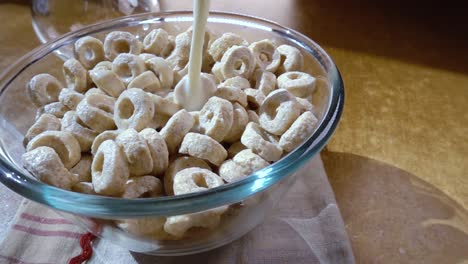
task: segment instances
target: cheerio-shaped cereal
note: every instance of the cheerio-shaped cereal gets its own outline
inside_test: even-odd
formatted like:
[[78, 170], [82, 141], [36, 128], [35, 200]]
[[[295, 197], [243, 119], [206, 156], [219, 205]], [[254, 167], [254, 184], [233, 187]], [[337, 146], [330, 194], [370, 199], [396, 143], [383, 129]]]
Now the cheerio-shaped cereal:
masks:
[[159, 28], [153, 30], [145, 36], [145, 37], [142, 43], [144, 52], [154, 54], [158, 56], [163, 56], [164, 54], [163, 53], [168, 45], [170, 45], [169, 34], [163, 29]]
[[220, 98], [222, 98], [229, 101], [233, 103], [238, 103], [244, 107], [248, 106], [247, 105], [247, 96], [244, 91], [239, 88], [235, 87], [218, 87], [214, 95]]
[[282, 74], [278, 77], [277, 81], [279, 89], [285, 89], [294, 95], [298, 97], [304, 98], [310, 96], [315, 91], [315, 87], [316, 79], [309, 74], [303, 72], [295, 71], [291, 71]]
[[55, 116], [59, 118], [62, 118], [66, 112], [70, 110], [69, 108], [64, 105], [60, 102], [54, 102], [49, 104], [48, 104], [43, 107], [41, 113], [50, 114]]
[[259, 117], [257, 113], [255, 111], [251, 110], [247, 110], [248, 118], [249, 118], [249, 122], [259, 123]]
[[173, 86], [174, 82], [174, 72], [172, 68], [170, 66], [167, 61], [160, 57], [156, 57], [149, 59], [146, 63], [151, 71], [155, 73], [155, 74], [158, 78], [161, 84], [161, 89], [165, 90], [169, 89]]
[[156, 177], [149, 175], [144, 176], [130, 178], [126, 183], [124, 193], [122, 194], [122, 198], [126, 198], [131, 199], [145, 197], [157, 197], [163, 195], [163, 187], [161, 181]]
[[217, 39], [212, 42], [208, 50], [208, 52], [212, 57], [215, 61], [220, 61], [227, 50], [233, 46], [237, 45], [238, 46], [247, 46], [248, 42], [240, 36], [233, 33], [225, 33]]
[[128, 53], [137, 55], [141, 53], [142, 45], [138, 39], [135, 36], [128, 32], [118, 31], [113, 31], [106, 36], [104, 43], [104, 50], [106, 58], [111, 61], [115, 59], [119, 54], [124, 53]]
[[157, 57], [159, 57], [155, 55], [150, 53], [142, 53], [138, 55], [145, 63], [146, 66], [148, 70], [149, 68], [148, 61], [153, 58]]
[[38, 179], [43, 182], [60, 188], [69, 190], [73, 184], [77, 182], [77, 177], [68, 171], [63, 164], [60, 158], [54, 149], [45, 146], [41, 146], [31, 150], [22, 155], [22, 160], [23, 166], [30, 172]]
[[32, 139], [41, 133], [45, 131], [59, 131], [61, 128], [61, 124], [60, 119], [50, 114], [42, 114], [36, 121], [28, 130], [24, 138], [23, 143], [24, 144], [26, 145]]
[[177, 153], [178, 148], [184, 137], [190, 130], [194, 124], [194, 119], [184, 108], [172, 116], [167, 123], [160, 132], [160, 135], [165, 139], [170, 154], [174, 154]]
[[318, 120], [312, 112], [307, 111], [302, 114], [281, 137], [279, 141], [279, 146], [287, 152], [291, 151], [297, 147], [302, 143], [309, 137], [310, 137], [318, 124]]
[[151, 238], [162, 239], [166, 239], [169, 235], [162, 229], [166, 221], [166, 217], [141, 217], [143, 218], [128, 219], [120, 221], [116, 221], [118, 227], [129, 233], [140, 236], [150, 236]]
[[91, 88], [85, 93], [84, 94], [85, 97], [93, 94], [106, 95], [108, 95], [102, 90], [94, 87], [92, 88]]
[[175, 195], [180, 195], [189, 193], [198, 192], [217, 187], [223, 185], [223, 181], [218, 175], [207, 169], [192, 167], [181, 170], [175, 174], [174, 178], [173, 189]]
[[64, 166], [68, 169], [72, 168], [76, 164], [78, 163], [81, 157], [81, 150], [78, 142], [74, 136], [71, 133], [63, 131], [45, 131], [34, 138], [29, 142], [26, 149], [30, 151], [42, 146], [46, 146], [51, 148], [55, 150], [60, 158]]
[[66, 60], [63, 66], [63, 72], [68, 88], [73, 89], [78, 92], [82, 93], [86, 91], [88, 87], [87, 75], [87, 71], [79, 61], [73, 58]]
[[315, 113], [315, 108], [311, 102], [310, 103], [309, 99], [301, 98], [297, 97], [296, 99], [299, 104], [300, 104], [301, 108], [301, 113], [308, 111]]
[[239, 76], [249, 79], [255, 67], [255, 60], [251, 52], [247, 47], [241, 46], [234, 46], [229, 48], [223, 56], [220, 62], [215, 63], [219, 66], [219, 72], [222, 76], [221, 80], [225, 80], [232, 77]]
[[128, 88], [139, 88], [147, 92], [151, 93], [155, 93], [161, 90], [161, 84], [159, 80], [155, 74], [153, 72], [149, 71], [145, 71], [136, 77], [128, 84]]
[[126, 89], [125, 85], [118, 75], [114, 71], [103, 68], [98, 68], [90, 71], [90, 77], [96, 86], [107, 94], [115, 98], [116, 98]]
[[232, 159], [236, 154], [245, 149], [246, 149], [246, 145], [245, 147], [240, 141], [234, 142], [236, 143], [231, 144], [227, 150], [228, 154], [228, 158]]
[[272, 73], [268, 71], [262, 71], [258, 70], [254, 72], [255, 89], [256, 89], [260, 91], [266, 96], [271, 92], [276, 89], [277, 80], [276, 76]]
[[139, 132], [140, 137], [145, 140], [149, 148], [153, 163], [152, 175], [157, 176], [162, 175], [168, 166], [169, 162], [169, 154], [166, 142], [160, 134], [155, 130], [151, 128], [146, 128]]
[[101, 143], [102, 144], [104, 141], [109, 140], [115, 140], [118, 135], [119, 135], [120, 131], [116, 130], [108, 130], [99, 134], [94, 140], [91, 147], [91, 152], [94, 156], [95, 155]]
[[96, 92], [85, 95], [87, 96], [79, 103], [76, 109], [77, 116], [83, 121], [83, 123], [90, 128], [95, 131], [100, 132], [107, 130], [115, 129], [116, 125], [113, 118], [114, 114], [114, 110], [115, 98]]
[[74, 52], [75, 56], [80, 63], [87, 69], [91, 69], [98, 63], [104, 60], [104, 48], [102, 42], [98, 39], [90, 36], [86, 36], [77, 40], [74, 45]]
[[259, 170], [269, 165], [270, 164], [258, 155], [254, 153], [250, 149], [246, 149], [241, 151], [234, 156], [232, 160], [227, 160], [220, 166], [219, 171], [219, 175], [228, 183], [240, 180], [250, 175], [254, 172]]
[[281, 57], [281, 62], [282, 62], [278, 68], [277, 73], [279, 75], [286, 72], [291, 71], [302, 71], [303, 65], [304, 65], [304, 61], [303, 56], [299, 49], [296, 48], [292, 46], [284, 44], [278, 47], [277, 50], [280, 53]]
[[38, 74], [31, 79], [28, 84], [28, 91], [30, 98], [35, 105], [39, 107], [43, 106], [50, 103], [58, 101], [58, 99], [60, 92], [63, 87], [61, 83], [53, 76], [49, 74]]
[[204, 169], [211, 170], [210, 166], [204, 161], [200, 159], [194, 157], [186, 156], [181, 157], [177, 158], [171, 162], [164, 175], [164, 188], [167, 195], [174, 195], [173, 186], [173, 180], [175, 175], [180, 171], [187, 168], [200, 168]]
[[164, 230], [168, 233], [177, 238], [183, 237], [183, 236], [190, 228], [195, 227], [200, 227], [212, 229], [220, 225], [221, 216], [228, 208], [228, 206], [223, 206], [221, 207], [205, 211], [184, 215], [180, 215], [168, 217], [164, 225]]
[[94, 67], [93, 70], [101, 69], [108, 70], [112, 70], [112, 62], [108, 61], [100, 61], [102, 62], [98, 62]]
[[81, 193], [86, 194], [95, 195], [96, 193], [91, 182], [79, 182], [75, 184], [71, 187], [71, 189], [72, 191]]
[[223, 140], [224, 142], [231, 143], [238, 141], [240, 139], [249, 120], [247, 112], [244, 107], [237, 103], [233, 103], [233, 122], [230, 130]]
[[265, 39], [260, 41], [254, 42], [250, 44], [249, 48], [253, 54], [256, 62], [257, 67], [262, 70], [272, 72], [276, 72], [281, 62], [281, 57], [279, 52], [276, 48], [274, 44], [269, 39]]
[[113, 140], [105, 140], [99, 147], [94, 157], [92, 164], [92, 181], [94, 189], [98, 194], [114, 196], [120, 195], [124, 192], [126, 183], [129, 177], [129, 168], [123, 151]]
[[155, 113], [160, 114], [167, 115], [171, 116], [178, 112], [181, 108], [179, 105], [168, 99], [160, 96], [159, 95], [151, 94], [151, 97], [155, 106]]
[[99, 133], [91, 129], [90, 129], [84, 125], [77, 115], [75, 111], [67, 111], [61, 121], [61, 125], [62, 131], [66, 131], [72, 133], [74, 137], [79, 141], [81, 152], [86, 152], [90, 150], [93, 142], [95, 138]]
[[140, 136], [136, 130], [130, 128], [121, 132], [116, 138], [115, 141], [122, 149], [125, 154], [126, 160], [127, 160], [130, 173], [130, 175], [135, 176], [140, 176], [148, 174], [152, 172], [153, 168], [153, 161], [149, 147], [145, 140]]
[[238, 76], [235, 77], [229, 78], [228, 78], [218, 85], [218, 88], [225, 87], [233, 87], [242, 89], [246, 89], [251, 87], [251, 86], [248, 80], [242, 77]]
[[264, 100], [265, 100], [265, 96], [262, 91], [261, 91], [257, 89], [248, 88], [243, 90], [247, 96], [247, 99], [249, 108], [253, 109], [257, 109], [258, 108], [262, 105]]
[[77, 106], [82, 99], [83, 101], [84, 95], [74, 90], [67, 88], [65, 88], [61, 90], [61, 91], [58, 99], [60, 103], [72, 110], [75, 110]]
[[180, 146], [179, 153], [188, 155], [202, 159], [208, 161], [213, 164], [218, 166], [225, 160], [227, 156], [227, 152], [222, 145], [210, 137], [205, 135], [190, 132], [186, 134]]
[[146, 70], [145, 62], [138, 56], [133, 54], [127, 53], [120, 53], [114, 60], [112, 64], [112, 71], [116, 73], [125, 84], [128, 84], [135, 78]]
[[152, 100], [151, 95], [138, 88], [132, 88], [125, 91], [120, 95], [115, 104], [114, 118], [116, 124], [119, 129], [123, 129], [132, 128], [138, 131], [148, 127], [154, 115], [154, 104]]
[[300, 110], [301, 108], [294, 95], [283, 89], [279, 89], [270, 93], [265, 99], [259, 110], [259, 122], [262, 128], [273, 134], [278, 135], [282, 135], [292, 124], [297, 118], [300, 114]]
[[202, 133], [211, 137], [220, 143], [229, 132], [232, 126], [233, 122], [233, 108], [232, 104], [228, 101], [224, 99], [217, 97], [211, 97], [204, 105], [200, 112], [199, 119], [199, 126]]
[[255, 153], [259, 155], [264, 159], [268, 161], [275, 161], [280, 159], [282, 154], [282, 149], [278, 145], [278, 139], [266, 131], [257, 124], [252, 122], [247, 125], [242, 135], [241, 140], [242, 144], [249, 148]]
[[80, 161], [72, 168], [71, 167], [70, 172], [77, 175], [79, 183], [80, 182], [91, 182], [91, 175], [92, 155], [86, 154], [82, 154]]

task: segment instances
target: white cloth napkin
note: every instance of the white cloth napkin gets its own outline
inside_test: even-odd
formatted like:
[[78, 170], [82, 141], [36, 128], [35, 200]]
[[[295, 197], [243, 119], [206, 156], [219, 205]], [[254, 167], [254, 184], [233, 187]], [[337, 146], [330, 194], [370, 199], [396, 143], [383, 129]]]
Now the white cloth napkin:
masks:
[[[354, 259], [341, 216], [322, 164], [321, 158], [317, 156], [301, 170], [295, 183], [288, 192], [281, 200], [276, 211], [259, 226], [242, 238], [230, 244], [208, 252], [182, 257], [159, 257], [130, 252], [107, 241], [98, 239], [93, 242], [94, 251], [92, 257], [87, 263], [139, 264], [154, 263], [197, 263], [202, 261], [206, 263], [312, 263], [354, 263]], [[18, 211], [7, 235], [0, 246], [0, 263], [46, 264], [51, 263], [67, 263], [73, 256], [80, 254], [79, 237], [86, 231], [64, 219], [53, 211], [41, 205], [25, 200]]]

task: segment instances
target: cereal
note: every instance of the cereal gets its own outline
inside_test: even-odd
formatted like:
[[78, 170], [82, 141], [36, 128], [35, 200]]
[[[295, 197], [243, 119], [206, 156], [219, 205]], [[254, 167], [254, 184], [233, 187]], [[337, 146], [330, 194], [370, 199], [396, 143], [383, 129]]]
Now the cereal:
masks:
[[93, 130], [97, 132], [102, 132], [106, 130], [115, 129], [116, 125], [113, 118], [115, 99], [109, 96], [103, 94], [97, 93], [91, 93], [86, 95], [84, 99], [79, 103], [76, 109], [77, 114], [80, 119], [87, 126]]
[[219, 72], [221, 75], [223, 80], [237, 76], [240, 76], [249, 79], [255, 67], [255, 60], [251, 52], [247, 47], [241, 46], [231, 46], [224, 54], [220, 62], [215, 63], [219, 66]]
[[77, 40], [74, 45], [74, 52], [75, 56], [80, 63], [87, 69], [91, 69], [98, 63], [104, 60], [104, 50], [102, 42], [98, 39], [89, 36], [85, 36]]
[[157, 197], [163, 195], [163, 187], [161, 181], [157, 178], [153, 176], [148, 175], [144, 176], [138, 177], [133, 177], [129, 179], [126, 183], [124, 192], [122, 195], [123, 198], [131, 199], [145, 197]]
[[158, 28], [153, 30], [149, 33], [146, 36], [143, 41], [143, 48], [144, 52], [150, 53], [154, 54], [158, 56], [163, 56], [163, 53], [165, 49], [170, 43], [169, 36], [167, 32], [163, 29]]
[[113, 31], [106, 36], [104, 43], [104, 50], [106, 58], [111, 61], [115, 59], [119, 54], [124, 53], [128, 53], [132, 54], [137, 55], [141, 53], [142, 45], [135, 36], [128, 32], [118, 31]]
[[265, 96], [262, 91], [261, 91], [257, 89], [248, 88], [244, 90], [244, 91], [247, 96], [248, 106], [252, 109], [256, 109], [260, 107], [265, 99]]
[[95, 138], [99, 133], [85, 126], [81, 120], [80, 120], [75, 111], [67, 111], [61, 121], [61, 125], [62, 131], [66, 131], [72, 133], [79, 143], [82, 152], [86, 152], [90, 150], [93, 142]]
[[300, 104], [301, 110], [301, 115], [304, 112], [309, 111], [313, 113], [314, 113], [315, 109], [311, 102], [308, 99], [302, 98], [297, 97], [296, 99], [299, 104]]
[[85, 155], [82, 155], [80, 160], [74, 167], [70, 169], [70, 172], [77, 175], [78, 181], [83, 182], [91, 182], [91, 171], [92, 159], [93, 159], [92, 155], [87, 154], [83, 154]]
[[46, 146], [41, 146], [27, 152], [22, 156], [22, 160], [23, 166], [37, 178], [42, 181], [53, 186], [69, 190], [73, 184], [77, 181], [77, 177], [68, 171], [63, 164], [59, 156], [54, 149]]
[[220, 61], [227, 50], [233, 46], [237, 45], [238, 46], [246, 46], [249, 44], [246, 40], [239, 36], [233, 33], [224, 33], [222, 36], [212, 42], [208, 50], [208, 52], [215, 61]]
[[268, 71], [262, 71], [258, 70], [254, 72], [255, 88], [256, 89], [260, 91], [266, 96], [271, 92], [276, 89], [277, 80], [276, 76], [272, 73]]
[[259, 119], [258, 114], [254, 111], [252, 110], [248, 110], [247, 112], [249, 120], [249, 122], [259, 123]]
[[83, 100], [84, 96], [83, 94], [79, 93], [74, 90], [67, 88], [65, 88], [61, 90], [61, 91], [58, 98], [59, 102], [71, 110], [75, 110], [80, 101]]
[[211, 137], [220, 143], [229, 132], [232, 126], [233, 122], [233, 108], [232, 104], [228, 101], [224, 99], [217, 97], [211, 97], [205, 104], [201, 110], [199, 116], [199, 126], [202, 133]]
[[255, 153], [259, 155], [264, 159], [268, 161], [275, 161], [280, 159], [282, 154], [282, 149], [278, 145], [278, 140], [275, 136], [270, 134], [259, 126], [258, 124], [252, 122], [248, 124], [243, 132], [241, 139], [242, 144], [253, 151]]
[[281, 89], [274, 91], [267, 96], [264, 101], [259, 110], [259, 121], [261, 126], [266, 130], [271, 133], [276, 135], [280, 135], [284, 133], [298, 117], [300, 113], [300, 106], [297, 102], [296, 98], [290, 93], [287, 90]]
[[49, 74], [38, 74], [32, 78], [28, 84], [28, 92], [31, 99], [34, 104], [39, 107], [43, 106], [50, 103], [58, 101], [59, 94], [63, 86], [55, 77]]
[[286, 89], [295, 96], [304, 98], [310, 95], [315, 91], [315, 87], [316, 79], [307, 73], [295, 71], [289, 71], [279, 76], [277, 80], [279, 90], [280, 89]]
[[238, 153], [246, 148], [239, 140], [231, 145], [230, 146], [227, 150], [228, 154], [228, 158], [232, 158]]
[[228, 86], [229, 87], [218, 87], [214, 95], [215, 96], [222, 98], [229, 101], [233, 103], [238, 103], [244, 107], [248, 106], [247, 105], [247, 96], [244, 91], [243, 92], [240, 88]]
[[139, 136], [145, 140], [147, 144], [150, 151], [151, 156], [153, 165], [152, 171], [152, 175], [157, 176], [161, 176], [168, 167], [169, 159], [169, 154], [168, 150], [167, 145], [164, 139], [156, 130], [150, 128], [146, 128], [139, 132]]
[[63, 65], [63, 75], [64, 73], [66, 83], [69, 88], [81, 93], [86, 92], [88, 86], [87, 75], [87, 71], [79, 61], [75, 59], [71, 58], [66, 61]]
[[287, 152], [291, 151], [297, 147], [309, 137], [318, 125], [318, 120], [312, 112], [307, 111], [297, 118], [291, 126], [281, 137], [279, 141], [279, 146]]
[[153, 94], [151, 94], [151, 97], [155, 105], [155, 113], [172, 116], [180, 110], [180, 106], [172, 101], [166, 98]]
[[46, 146], [51, 148], [55, 150], [60, 158], [65, 168], [69, 169], [79, 162], [81, 155], [81, 151], [79, 143], [71, 133], [62, 131], [45, 131], [34, 138], [29, 142], [26, 149], [28, 152], [42, 146]]
[[124, 82], [120, 78], [114, 71], [103, 68], [98, 68], [90, 71], [90, 77], [96, 86], [103, 91], [112, 97], [117, 98], [126, 88]]
[[150, 95], [142, 90], [137, 88], [132, 88], [125, 91], [120, 95], [115, 104], [114, 119], [117, 126], [120, 129], [134, 128], [135, 130], [140, 131], [149, 125], [154, 115], [154, 104]]
[[94, 156], [95, 155], [101, 143], [102, 144], [104, 141], [109, 140], [115, 140], [118, 135], [119, 135], [120, 131], [116, 130], [108, 130], [99, 134], [94, 140], [91, 147], [91, 152]]
[[253, 54], [258, 68], [264, 71], [275, 72], [278, 68], [281, 62], [281, 57], [279, 52], [271, 41], [266, 39], [260, 41], [251, 43], [249, 48]]
[[241, 137], [246, 127], [249, 118], [247, 112], [244, 107], [237, 103], [233, 103], [233, 122], [230, 130], [223, 140], [224, 142], [231, 143], [238, 141]]
[[218, 88], [225, 87], [233, 87], [243, 89], [250, 88], [251, 86], [248, 80], [244, 78], [239, 76], [234, 76], [236, 77], [228, 78], [218, 85]]
[[167, 195], [174, 195], [173, 186], [173, 180], [175, 175], [180, 171], [184, 169], [189, 168], [195, 167], [204, 169], [211, 170], [210, 166], [204, 161], [200, 159], [194, 157], [186, 156], [182, 156], [172, 161], [166, 171], [164, 175], [164, 185], [165, 191]]
[[281, 57], [281, 63], [279, 67], [278, 66], [277, 74], [279, 75], [286, 72], [291, 71], [301, 71], [303, 67], [304, 62], [303, 57], [300, 51], [296, 48], [292, 46], [288, 45], [285, 44], [278, 47], [277, 50], [280, 53]]
[[108, 61], [102, 61], [98, 63], [94, 66], [93, 70], [94, 68], [94, 70], [99, 69], [112, 70], [112, 62]]
[[113, 140], [105, 140], [99, 147], [94, 157], [92, 164], [92, 181], [94, 189], [96, 193], [104, 195], [117, 196], [123, 193], [125, 189], [125, 185], [129, 177], [129, 168], [123, 151]]
[[220, 176], [228, 183], [240, 180], [251, 174], [256, 171], [268, 166], [270, 164], [258, 155], [254, 153], [250, 149], [246, 149], [241, 151], [234, 156], [232, 160], [227, 160], [220, 166], [219, 171]]
[[189, 132], [184, 138], [179, 149], [179, 153], [183, 154], [187, 154], [191, 156], [206, 160], [213, 164], [218, 166], [225, 160], [227, 156], [227, 152], [222, 145], [210, 137], [205, 135]]
[[36, 121], [28, 130], [24, 138], [23, 142], [25, 145], [31, 140], [35, 137], [43, 132], [48, 131], [58, 131], [62, 128], [61, 127], [60, 119], [50, 114], [42, 114]]
[[116, 137], [115, 142], [120, 146], [124, 153], [128, 164], [130, 175], [135, 176], [140, 176], [148, 174], [152, 172], [153, 168], [153, 161], [151, 153], [146, 140], [139, 136], [138, 132], [131, 128], [123, 131]]
[[112, 71], [116, 73], [125, 84], [129, 84], [132, 80], [145, 71], [146, 67], [145, 66], [145, 62], [138, 56], [133, 54], [125, 53], [121, 53], [113, 60], [112, 67]]
[[147, 68], [148, 70], [149, 68], [148, 61], [151, 59], [158, 57], [158, 56], [155, 55], [150, 53], [142, 53], [138, 55], [145, 63], [145, 64]]
[[50, 114], [55, 116], [59, 118], [62, 118], [66, 112], [70, 110], [69, 108], [64, 105], [60, 102], [54, 102], [44, 106], [41, 113]]
[[146, 62], [148, 66], [149, 69], [155, 73], [159, 80], [161, 85], [161, 89], [165, 90], [169, 89], [173, 86], [174, 80], [174, 72], [173, 70], [167, 62], [167, 61], [162, 58], [158, 57], [154, 57]]
[[159, 80], [155, 74], [153, 72], [149, 71], [145, 71], [133, 79], [128, 85], [128, 89], [135, 88], [141, 88], [143, 91], [151, 93], [155, 93], [161, 90], [161, 84]]
[[182, 170], [176, 173], [174, 177], [173, 188], [174, 194], [178, 195], [202, 191], [213, 188], [223, 185], [223, 180], [216, 174], [207, 169], [199, 168], [195, 167], [191, 167]]
[[95, 195], [96, 193], [91, 182], [79, 182], [75, 184], [71, 187], [71, 189], [72, 191], [81, 193], [86, 194]]
[[170, 154], [174, 154], [177, 153], [178, 148], [184, 137], [190, 130], [194, 124], [194, 119], [186, 110], [182, 109], [172, 116], [167, 123], [163, 128], [160, 133], [166, 142], [168, 149]]

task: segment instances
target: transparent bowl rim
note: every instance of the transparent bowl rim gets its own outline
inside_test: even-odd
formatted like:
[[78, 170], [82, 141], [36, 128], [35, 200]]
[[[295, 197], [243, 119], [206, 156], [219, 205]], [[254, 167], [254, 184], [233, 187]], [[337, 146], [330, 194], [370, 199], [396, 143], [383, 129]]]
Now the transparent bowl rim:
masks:
[[[210, 11], [209, 21], [217, 22], [223, 20], [230, 23], [267, 28], [286, 37], [301, 38], [306, 43], [298, 43], [317, 59], [318, 55], [328, 65], [327, 74], [330, 84], [331, 91], [328, 106], [323, 118], [313, 134], [299, 147], [275, 163], [239, 181], [202, 192], [176, 196], [139, 199], [128, 199], [89, 195], [68, 191], [45, 184], [23, 174], [12, 165], [4, 156], [0, 154], [0, 182], [19, 194], [31, 200], [46, 205], [55, 209], [79, 215], [100, 218], [126, 218], [165, 215], [175, 215], [205, 210], [228, 204], [237, 203], [256, 193], [264, 190], [296, 171], [323, 148], [335, 130], [341, 116], [344, 102], [344, 85], [340, 74], [335, 64], [325, 51], [316, 43], [301, 33], [268, 20], [262, 18], [235, 13], [214, 11]], [[192, 18], [192, 11], [184, 10], [139, 14], [110, 20], [87, 26], [76, 31], [68, 33], [53, 41], [40, 46], [25, 55], [1, 74], [0, 79], [0, 97], [12, 81], [24, 70], [42, 58], [64, 46], [69, 45], [79, 38], [91, 34], [106, 30], [164, 21], [174, 18], [180, 18], [190, 22]]]

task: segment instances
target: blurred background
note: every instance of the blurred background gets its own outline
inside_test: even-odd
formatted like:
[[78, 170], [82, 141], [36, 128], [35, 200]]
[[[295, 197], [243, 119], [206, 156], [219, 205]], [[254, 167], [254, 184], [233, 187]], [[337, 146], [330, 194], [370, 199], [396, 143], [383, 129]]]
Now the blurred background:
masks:
[[[266, 18], [301, 32], [316, 41], [332, 56], [343, 76], [346, 94], [344, 114], [337, 131], [321, 155], [346, 225], [357, 263], [468, 263], [468, 149], [468, 5], [463, 1], [414, 1], [255, 0], [212, 0], [212, 9], [242, 13]], [[32, 1], [0, 1], [0, 69], [6, 67], [37, 46], [49, 36], [67, 30], [70, 23], [78, 27], [82, 24], [130, 13], [160, 10], [191, 9], [192, 0], [140, 1], [149, 5], [127, 6], [115, 5], [115, 1], [49, 1], [58, 3], [58, 16], [45, 21], [35, 18], [36, 30], [33, 30]], [[66, 10], [77, 10], [87, 2], [86, 16], [64, 15]], [[35, 6], [35, 16], [48, 14], [49, 8]], [[49, 25], [49, 30], [39, 30], [36, 25]], [[33, 1], [47, 6], [48, 1]]]

